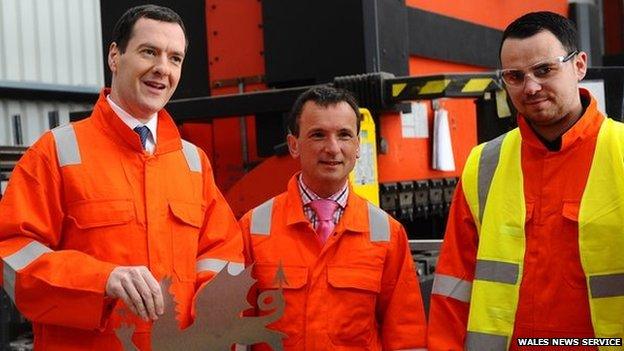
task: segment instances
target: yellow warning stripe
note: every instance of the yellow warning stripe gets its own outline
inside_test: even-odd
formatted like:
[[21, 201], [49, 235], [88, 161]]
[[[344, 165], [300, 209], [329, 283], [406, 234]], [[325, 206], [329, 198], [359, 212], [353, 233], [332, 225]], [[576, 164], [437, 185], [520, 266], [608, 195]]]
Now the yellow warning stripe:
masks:
[[475, 79], [470, 79], [464, 86], [461, 91], [464, 93], [483, 92], [489, 86], [492, 81], [492, 78], [473, 78]]
[[396, 97], [403, 91], [407, 84], [405, 83], [398, 83], [392, 85], [392, 96], [395, 97]]
[[444, 91], [451, 81], [450, 79], [445, 79], [441, 80], [438, 80], [428, 81], [420, 90], [418, 94], [420, 95], [431, 94], [436, 94], [440, 93]]

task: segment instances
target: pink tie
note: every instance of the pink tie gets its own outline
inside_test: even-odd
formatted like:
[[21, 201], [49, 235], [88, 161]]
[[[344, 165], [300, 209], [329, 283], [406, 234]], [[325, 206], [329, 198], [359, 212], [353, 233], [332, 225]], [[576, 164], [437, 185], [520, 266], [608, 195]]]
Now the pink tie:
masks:
[[335, 212], [339, 205], [338, 203], [332, 200], [324, 199], [318, 199], [308, 203], [315, 212], [317, 216], [317, 222], [316, 231], [320, 242], [324, 245], [326, 242], [329, 236], [333, 231], [335, 227], [333, 219], [334, 212]]

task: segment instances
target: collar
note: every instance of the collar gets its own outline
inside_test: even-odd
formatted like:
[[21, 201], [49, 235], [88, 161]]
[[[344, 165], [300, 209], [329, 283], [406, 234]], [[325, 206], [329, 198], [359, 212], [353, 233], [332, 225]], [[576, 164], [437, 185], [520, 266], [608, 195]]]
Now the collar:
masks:
[[[348, 195], [346, 198], [345, 209], [341, 218], [337, 225], [336, 230], [341, 231], [345, 230], [355, 232], [364, 232], [368, 231], [368, 223], [367, 216], [368, 210], [367, 201], [357, 195], [353, 190], [351, 183], [347, 181]], [[308, 220], [305, 216], [303, 209], [303, 203], [299, 189], [298, 180], [300, 172], [292, 176], [288, 183], [285, 202], [286, 220], [286, 225], [294, 225], [300, 223], [310, 224]]]
[[[304, 183], [301, 173], [300, 172], [298, 178], [297, 176], [297, 181], [302, 202], [303, 206], [307, 206], [311, 202], [318, 199], [322, 199], [317, 194]], [[327, 198], [328, 199], [337, 202], [340, 207], [344, 209], [347, 204], [347, 200], [349, 191], [348, 182], [345, 182], [344, 186], [338, 191]]]
[[[140, 140], [140, 136], [132, 130], [119, 118], [113, 117], [117, 115], [107, 100], [106, 96], [110, 94], [110, 88], [103, 88], [100, 93], [98, 100], [94, 106], [90, 119], [92, 123], [117, 144], [140, 154], [145, 154]], [[180, 135], [174, 121], [164, 108], [157, 113], [157, 131], [159, 142], [152, 156], [180, 150], [182, 147]]]
[[589, 105], [586, 108], [583, 114], [573, 126], [561, 136], [561, 148], [557, 151], [549, 151], [522, 115], [518, 115], [518, 123], [523, 143], [544, 153], [549, 152], [558, 152], [568, 150], [579, 142], [591, 137], [596, 136], [605, 117], [598, 109], [596, 101], [589, 91], [583, 88], [579, 88], [579, 92], [582, 101], [589, 101]]
[[150, 116], [147, 122], [143, 123], [128, 113], [114, 102], [110, 97], [110, 94], [106, 95], [106, 99], [112, 109], [121, 120], [132, 130], [138, 126], [146, 126], [150, 130], [152, 138], [155, 145], [157, 141], [157, 125], [158, 123], [157, 112]]

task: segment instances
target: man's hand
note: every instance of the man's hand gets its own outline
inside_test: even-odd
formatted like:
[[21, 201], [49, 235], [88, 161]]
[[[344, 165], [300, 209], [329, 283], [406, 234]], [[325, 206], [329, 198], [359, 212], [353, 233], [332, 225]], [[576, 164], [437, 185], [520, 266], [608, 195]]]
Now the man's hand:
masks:
[[159, 315], [164, 314], [164, 302], [160, 286], [146, 266], [119, 266], [114, 269], [109, 276], [106, 286], [106, 296], [121, 299], [132, 311], [146, 321], [150, 319], [157, 320]]

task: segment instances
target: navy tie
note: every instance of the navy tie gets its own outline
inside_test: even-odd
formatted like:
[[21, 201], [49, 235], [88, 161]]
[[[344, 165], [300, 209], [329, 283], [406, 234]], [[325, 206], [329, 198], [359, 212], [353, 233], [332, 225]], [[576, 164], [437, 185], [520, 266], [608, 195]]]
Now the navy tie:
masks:
[[144, 151], [146, 148], [146, 143], [147, 139], [151, 133], [148, 127], [141, 125], [142, 126], [138, 126], [133, 129], [140, 137], [141, 143], [143, 147]]

